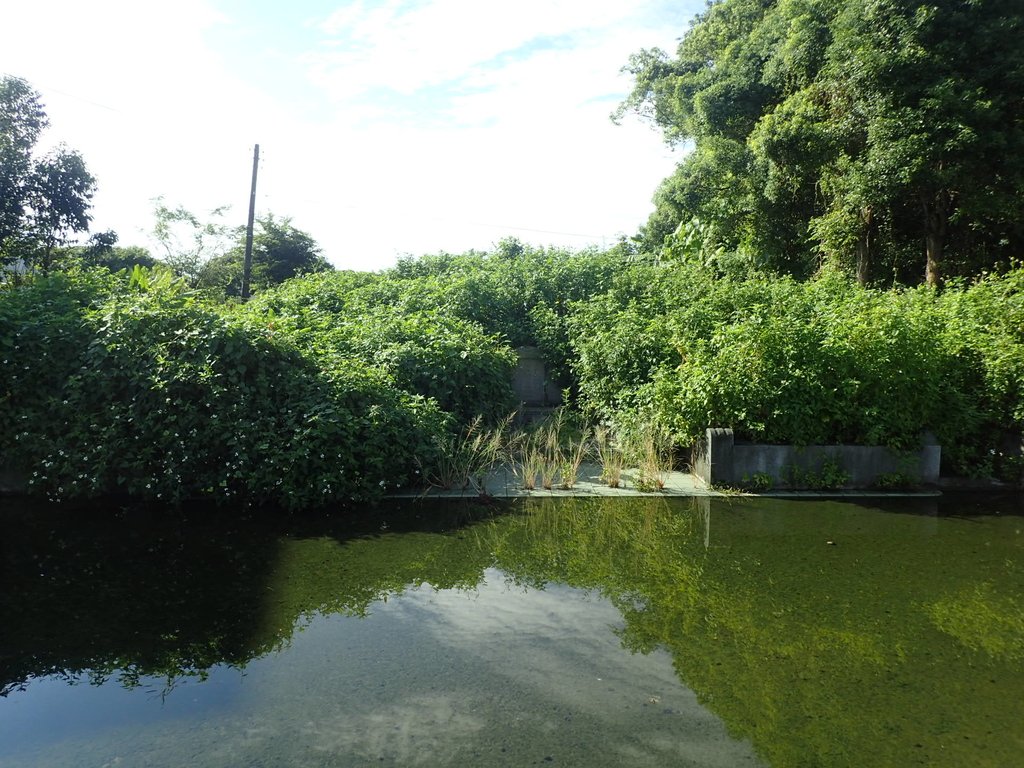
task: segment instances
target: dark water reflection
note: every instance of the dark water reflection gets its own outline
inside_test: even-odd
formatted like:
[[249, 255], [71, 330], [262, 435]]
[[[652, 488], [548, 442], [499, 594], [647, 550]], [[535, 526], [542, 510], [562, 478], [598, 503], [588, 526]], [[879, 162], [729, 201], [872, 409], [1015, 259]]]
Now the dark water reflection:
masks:
[[1017, 765], [1024, 750], [1024, 524], [1019, 500], [971, 497], [861, 504], [822, 501], [618, 499], [547, 501], [491, 507], [418, 503], [392, 506], [349, 520], [228, 516], [201, 510], [174, 517], [160, 510], [22, 508], [0, 499], [0, 765], [306, 765], [423, 764], [523, 765], [548, 761], [580, 765]]

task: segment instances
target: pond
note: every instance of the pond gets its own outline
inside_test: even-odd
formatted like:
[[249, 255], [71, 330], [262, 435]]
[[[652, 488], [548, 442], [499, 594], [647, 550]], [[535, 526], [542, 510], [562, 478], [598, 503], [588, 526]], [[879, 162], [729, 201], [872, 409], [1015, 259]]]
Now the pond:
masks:
[[529, 766], [1017, 766], [1024, 751], [1024, 512], [1019, 499], [990, 497], [854, 501], [648, 498], [623, 499], [541, 499], [486, 505], [457, 502], [398, 502], [345, 519], [272, 517], [193, 510], [183, 517], [152, 508], [37, 508], [0, 498], [0, 766]]

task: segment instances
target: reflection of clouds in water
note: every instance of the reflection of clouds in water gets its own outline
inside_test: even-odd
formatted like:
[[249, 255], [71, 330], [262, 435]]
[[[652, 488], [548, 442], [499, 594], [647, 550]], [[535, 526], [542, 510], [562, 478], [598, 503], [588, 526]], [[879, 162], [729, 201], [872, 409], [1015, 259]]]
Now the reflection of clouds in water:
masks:
[[[436, 590], [426, 583], [374, 605], [368, 619], [316, 615], [282, 652], [253, 661], [243, 677], [215, 670], [210, 681], [232, 689], [219, 706], [170, 712], [155, 727], [122, 726], [95, 730], [87, 737], [73, 737], [20, 759], [0, 758], [1, 768], [69, 768], [82, 765], [218, 768], [233, 766], [426, 766], [469, 765], [479, 768], [553, 763], [593, 767], [702, 765], [727, 767], [758, 764], [748, 744], [730, 739], [720, 721], [704, 709], [676, 677], [667, 652], [636, 656], [623, 649], [613, 629], [623, 624], [618, 611], [598, 595], [556, 584], [541, 591], [507, 583], [503, 573], [493, 569], [475, 590]], [[187, 695], [201, 699], [214, 690], [209, 684], [190, 687]]]
[[[632, 654], [623, 648], [614, 630], [624, 624], [618, 609], [596, 594], [556, 584], [539, 591], [510, 583], [501, 571], [489, 569], [475, 591], [434, 590], [426, 584], [387, 607], [390, 614], [402, 622], [429, 633], [440, 645], [469, 664], [487, 671], [489, 689], [473, 691], [490, 702], [483, 708], [493, 710], [490, 726], [497, 732], [522, 729], [535, 736], [545, 733], [564, 745], [575, 741], [596, 765], [629, 765], [688, 764], [723, 766], [758, 763], [748, 744], [731, 740], [720, 720], [697, 702], [695, 694], [679, 682], [667, 652], [659, 650], [647, 655]], [[496, 723], [503, 713], [513, 722]]]
[[342, 755], [373, 761], [381, 760], [385, 755], [396, 764], [407, 766], [452, 764], [455, 758], [477, 739], [477, 734], [487, 727], [486, 721], [458, 706], [451, 696], [442, 694], [431, 696], [415, 696], [400, 702], [381, 707], [369, 713], [341, 714], [309, 723], [302, 729], [302, 735], [314, 752]]
[[435, 591], [426, 587], [408, 594], [405, 599], [388, 607], [398, 618], [430, 633], [435, 640], [466, 656], [485, 661], [496, 673], [522, 680], [525, 676], [545, 687], [602, 682], [607, 689], [619, 672], [629, 672], [629, 680], [641, 679], [657, 686], [680, 687], [665, 653], [657, 652], [648, 657], [633, 657], [623, 649], [614, 630], [623, 625], [620, 613], [609, 602], [593, 594], [560, 585], [550, 585], [543, 590], [527, 589], [507, 582], [502, 572], [490, 569], [474, 592]]
[[427, 584], [406, 593], [403, 600], [388, 607], [407, 614], [410, 619], [431, 622], [433, 630], [442, 632], [448, 642], [468, 643], [475, 649], [479, 639], [509, 633], [555, 639], [562, 637], [587, 635], [599, 626], [621, 625], [622, 621], [618, 611], [609, 603], [584, 591], [560, 585], [548, 585], [542, 590], [520, 586], [508, 580], [500, 570], [486, 569], [483, 580], [471, 591], [449, 590], [435, 590]]

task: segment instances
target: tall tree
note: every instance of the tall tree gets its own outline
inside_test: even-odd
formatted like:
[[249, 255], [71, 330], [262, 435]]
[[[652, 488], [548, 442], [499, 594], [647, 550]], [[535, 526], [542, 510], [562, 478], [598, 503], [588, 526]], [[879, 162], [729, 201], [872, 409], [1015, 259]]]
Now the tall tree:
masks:
[[6, 261], [20, 258], [47, 269], [55, 247], [65, 243], [71, 233], [87, 231], [90, 219], [89, 212], [96, 183], [80, 155], [62, 145], [42, 157], [35, 157], [34, 152], [39, 138], [49, 123], [38, 94], [22, 79], [6, 76], [0, 80], [0, 258]]
[[199, 285], [206, 264], [223, 255], [230, 246], [233, 229], [222, 221], [229, 206], [220, 206], [211, 210], [205, 221], [198, 216], [182, 206], [169, 207], [161, 196], [153, 200], [155, 221], [151, 233], [163, 250], [163, 262], [192, 287]]
[[32, 151], [42, 132], [49, 124], [37, 94], [22, 80], [5, 76], [0, 82], [0, 249], [22, 231], [26, 200], [32, 168]]
[[[297, 275], [332, 270], [333, 266], [322, 256], [320, 247], [309, 234], [293, 226], [290, 218], [277, 218], [271, 213], [256, 218], [253, 242], [251, 286], [258, 290], [277, 284]], [[245, 227], [234, 230], [237, 241], [234, 247], [208, 261], [202, 268], [198, 284], [232, 295], [240, 295], [244, 257]]]
[[1023, 246], [1019, 223], [1024, 215], [1024, 46], [1024, 6], [1015, 0], [932, 0], [927, 4], [893, 0], [864, 0], [844, 8], [836, 18], [834, 49], [821, 81], [849, 85], [851, 107], [863, 123], [863, 148], [846, 170], [863, 178], [851, 184], [890, 209], [898, 227], [915, 231], [923, 243], [926, 282], [938, 286], [944, 274], [969, 270], [977, 259], [971, 250], [983, 250], [982, 260], [992, 262], [1006, 252], [1006, 245]]
[[821, 256], [849, 266], [863, 282], [885, 270], [906, 277], [912, 252], [918, 275], [937, 286], [944, 274], [971, 273], [1015, 254], [1024, 244], [1024, 50], [1024, 8], [1018, 0], [770, 0], [721, 0], [696, 19], [672, 60], [661, 51], [641, 51], [628, 64], [636, 85], [616, 115], [633, 109], [661, 127], [668, 142], [690, 141], [694, 148], [656, 197], [658, 208], [643, 233], [650, 248], [678, 224], [696, 215], [725, 246], [747, 252], [756, 263], [792, 273], [806, 272]]

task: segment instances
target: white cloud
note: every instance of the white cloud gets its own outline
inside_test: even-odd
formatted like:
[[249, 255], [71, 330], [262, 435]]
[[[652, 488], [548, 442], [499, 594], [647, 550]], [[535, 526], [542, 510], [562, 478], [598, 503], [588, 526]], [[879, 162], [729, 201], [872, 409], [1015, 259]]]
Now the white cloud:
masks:
[[253, 142], [262, 144], [258, 207], [288, 216], [323, 244], [327, 256], [343, 267], [380, 268], [400, 254], [486, 247], [510, 233], [531, 242], [576, 245], [614, 241], [615, 234], [632, 232], [646, 217], [656, 183], [670, 172], [674, 159], [654, 132], [636, 123], [613, 127], [607, 115], [630, 86], [619, 70], [633, 50], [654, 45], [668, 47], [683, 30], [686, 11], [666, 2], [632, 3], [599, 1], [485, 3], [462, 0], [354, 2], [318, 11], [275, 8], [276, 16], [259, 24], [231, 0], [182, 0], [174, 5], [105, 0], [90, 3], [44, 0], [5, 11], [5, 27], [18, 30], [0, 49], [0, 72], [24, 76], [43, 94], [53, 126], [49, 136], [79, 149], [100, 182], [93, 229], [116, 228], [125, 242], [141, 242], [152, 221], [150, 198], [163, 193], [168, 201], [200, 212], [228, 202], [244, 221]]
[[216, 53], [206, 47], [203, 32], [224, 19], [207, 4], [196, 0], [164, 4], [103, 0], [95, 3], [54, 3], [18, 4], [14, 10], [16, 27], [26, 31], [5, 41], [0, 67], [5, 72], [26, 77], [42, 94], [52, 125], [47, 141], [63, 140], [81, 152], [100, 182], [97, 209], [108, 199], [129, 207], [141, 218], [148, 217], [149, 198], [162, 192], [194, 194], [204, 174], [223, 171], [225, 147], [237, 147], [243, 155], [246, 149], [237, 137], [244, 115], [230, 116], [251, 89], [224, 76]]
[[323, 48], [308, 58], [322, 84], [338, 99], [384, 87], [407, 94], [426, 87], [456, 80], [503, 53], [514, 52], [537, 39], [572, 36], [588, 29], [612, 28], [638, 9], [619, 2], [552, 2], [548, 0], [522, 0], [516, 3], [483, 3], [476, 0], [440, 0], [428, 3], [393, 1], [372, 8], [362, 1], [350, 4], [333, 13], [320, 28], [329, 36]]
[[[579, 2], [501, 4], [452, 1], [424, 4], [393, 3], [369, 8], [363, 3], [349, 4], [325, 21], [326, 45], [305, 58], [312, 79], [338, 106], [339, 124], [346, 104], [365, 116], [365, 104], [376, 104], [382, 122], [361, 139], [365, 158], [384, 185], [362, 185], [360, 217], [388, 211], [376, 224], [388, 229], [399, 250], [423, 251], [487, 246], [508, 233], [533, 242], [580, 245], [591, 241], [610, 245], [618, 234], [631, 233], [645, 218], [656, 183], [670, 172], [674, 159], [653, 132], [635, 125], [612, 127], [607, 116], [631, 85], [619, 69], [638, 47], [669, 43], [664, 16], [650, 13], [647, 5]], [[421, 123], [413, 129], [403, 123], [404, 115], [389, 112], [391, 91], [421, 98]]]

